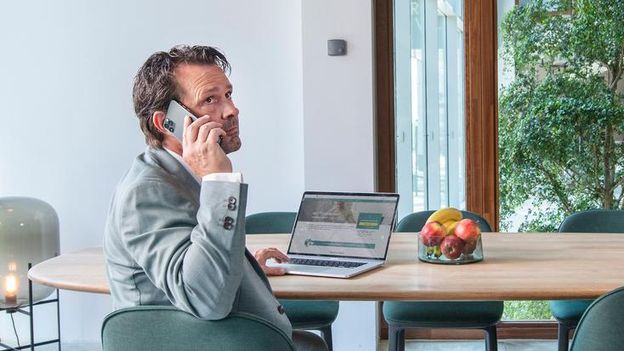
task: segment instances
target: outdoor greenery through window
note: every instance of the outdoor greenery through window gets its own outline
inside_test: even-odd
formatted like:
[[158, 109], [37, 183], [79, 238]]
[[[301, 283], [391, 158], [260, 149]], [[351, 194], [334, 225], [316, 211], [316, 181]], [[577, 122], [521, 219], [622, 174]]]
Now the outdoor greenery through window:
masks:
[[[624, 209], [624, 85], [622, 77], [624, 70], [624, 2], [609, 0], [533, 0], [529, 1], [499, 1], [499, 88], [500, 231], [518, 232], [555, 232], [564, 218], [572, 213], [593, 208]], [[505, 319], [551, 319], [547, 302], [532, 303], [514, 302], [505, 306]]]

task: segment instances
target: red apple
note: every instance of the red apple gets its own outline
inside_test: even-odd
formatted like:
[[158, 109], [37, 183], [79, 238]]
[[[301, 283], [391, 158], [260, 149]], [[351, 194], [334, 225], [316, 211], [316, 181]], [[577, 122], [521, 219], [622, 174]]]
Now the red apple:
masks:
[[447, 235], [443, 240], [440, 246], [442, 252], [447, 258], [452, 259], [456, 259], [462, 254], [465, 244], [460, 238], [455, 235]]
[[442, 224], [438, 222], [430, 222], [425, 224], [420, 233], [421, 238], [424, 245], [429, 247], [430, 246], [438, 246], [445, 236], [446, 232]]
[[463, 219], [458, 222], [455, 228], [454, 234], [464, 241], [466, 242], [475, 241], [481, 233], [478, 224], [474, 221], [470, 219]]
[[476, 248], [477, 244], [477, 240], [475, 240], [471, 241], [465, 242], [463, 253], [467, 255], [472, 254]]

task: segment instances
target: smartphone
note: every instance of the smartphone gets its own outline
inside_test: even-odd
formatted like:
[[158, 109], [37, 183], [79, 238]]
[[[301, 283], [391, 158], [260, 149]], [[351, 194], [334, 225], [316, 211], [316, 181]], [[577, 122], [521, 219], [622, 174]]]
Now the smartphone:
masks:
[[188, 116], [194, 121], [198, 118], [179, 103], [175, 100], [172, 100], [169, 105], [165, 118], [163, 122], [163, 127], [168, 130], [172, 133], [181, 141], [183, 137], [184, 123], [184, 117]]
[[[184, 122], [184, 117], [189, 116], [193, 122], [198, 118], [192, 114], [187, 108], [175, 100], [171, 100], [165, 118], [163, 122], [163, 127], [173, 133], [181, 142], [183, 138]], [[222, 142], [222, 138], [220, 135], [218, 142], [220, 146]]]

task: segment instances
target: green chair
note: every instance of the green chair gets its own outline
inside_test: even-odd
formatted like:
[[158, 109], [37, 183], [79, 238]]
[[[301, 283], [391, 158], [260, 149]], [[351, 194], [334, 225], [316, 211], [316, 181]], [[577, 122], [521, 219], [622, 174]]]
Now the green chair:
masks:
[[[433, 302], [407, 301], [385, 301], [383, 305], [383, 315], [389, 327], [388, 333], [389, 351], [403, 351], [405, 347], [405, 328], [474, 328], [483, 329], [486, 334], [486, 351], [497, 351], [497, 342], [496, 325], [502, 316], [503, 310], [503, 301], [467, 302], [437, 301]], [[434, 211], [423, 211], [410, 214], [399, 222], [396, 229], [397, 232], [419, 232]], [[491, 232], [491, 228], [487, 221], [478, 215], [467, 211], [462, 211], [463, 217], [475, 220], [483, 232]], [[414, 256], [418, 255], [415, 251]]]
[[[611, 210], [600, 209], [596, 210], [591, 210], [575, 213], [566, 218], [559, 227], [559, 232], [577, 232], [620, 233], [624, 233], [624, 211], [616, 210]], [[592, 300], [555, 300], [550, 302], [550, 309], [552, 314], [558, 322], [558, 351], [567, 351], [570, 331], [575, 328], [583, 313], [592, 302]]]
[[233, 313], [224, 319], [215, 321], [201, 320], [186, 312], [179, 310], [172, 306], [141, 306], [118, 310], [105, 317], [102, 328], [102, 351], [199, 350], [205, 351], [212, 350], [245, 351], [249, 350], [284, 351], [296, 351], [294, 346], [288, 335], [271, 323], [261, 318], [243, 313]]
[[[315, 330], [319, 330], [328, 347], [329, 351], [332, 351], [332, 335], [331, 326], [337, 316], [339, 309], [339, 301], [285, 300], [279, 300], [284, 307], [286, 314], [291, 322], [294, 329]], [[246, 217], [246, 233], [249, 234], [291, 233], [297, 214], [293, 212], [264, 212], [250, 215]]]
[[624, 350], [624, 332], [622, 334], [624, 322], [624, 287], [622, 287], [601, 296], [591, 304], [584, 313], [578, 324], [571, 347], [571, 351], [603, 351]]

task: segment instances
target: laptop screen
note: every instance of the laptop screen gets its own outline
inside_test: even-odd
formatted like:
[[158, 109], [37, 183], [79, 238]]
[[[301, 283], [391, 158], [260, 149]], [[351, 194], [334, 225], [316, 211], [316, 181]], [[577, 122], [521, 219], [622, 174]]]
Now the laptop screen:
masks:
[[391, 233], [394, 224], [399, 194], [375, 193], [366, 194], [306, 192], [303, 196], [293, 231], [288, 253], [292, 254], [375, 259], [385, 259]]

